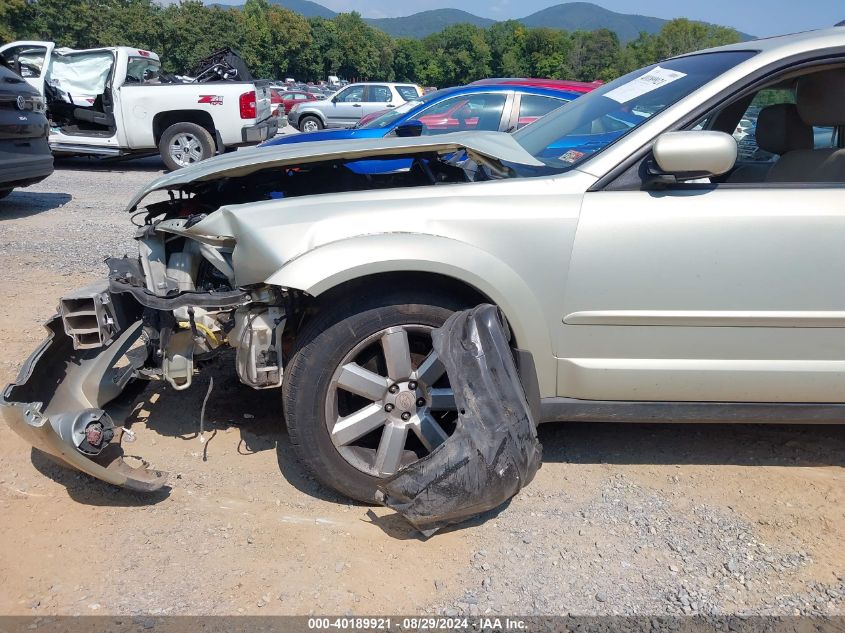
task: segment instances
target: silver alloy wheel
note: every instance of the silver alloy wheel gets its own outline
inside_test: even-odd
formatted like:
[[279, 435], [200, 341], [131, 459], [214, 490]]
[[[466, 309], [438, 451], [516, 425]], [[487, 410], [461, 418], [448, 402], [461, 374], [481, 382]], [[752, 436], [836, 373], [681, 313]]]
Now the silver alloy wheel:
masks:
[[[333, 443], [341, 456], [356, 469], [377, 477], [386, 477], [431, 451], [448, 438], [448, 428], [457, 416], [453, 390], [448, 385], [444, 367], [431, 348], [431, 327], [419, 325], [388, 327], [362, 341], [347, 354], [334, 372], [326, 399], [326, 424]], [[338, 403], [344, 398], [353, 402], [351, 411], [341, 412]], [[375, 371], [358, 363], [368, 354], [370, 367], [380, 365], [384, 370]], [[414, 348], [419, 351], [424, 340], [428, 352], [412, 352], [409, 336], [414, 339]]]
[[202, 147], [199, 139], [191, 133], [182, 132], [175, 135], [171, 140], [169, 146], [169, 153], [174, 162], [182, 166], [187, 166], [202, 160]]
[[319, 127], [317, 122], [312, 118], [307, 118], [303, 123], [302, 132], [312, 132], [319, 131]]

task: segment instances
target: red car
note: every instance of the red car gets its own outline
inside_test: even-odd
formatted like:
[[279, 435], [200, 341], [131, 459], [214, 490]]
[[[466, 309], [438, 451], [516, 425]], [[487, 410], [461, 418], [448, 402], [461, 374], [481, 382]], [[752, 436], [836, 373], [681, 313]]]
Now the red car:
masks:
[[506, 85], [529, 86], [574, 92], [585, 93], [589, 92], [604, 84], [602, 81], [584, 82], [564, 80], [537, 78], [488, 78], [472, 82], [468, 85]]
[[311, 93], [303, 91], [284, 91], [275, 89], [271, 89], [271, 105], [274, 115], [281, 114], [279, 106], [284, 106], [284, 114], [287, 115], [295, 104], [300, 102], [317, 100], [317, 97]]

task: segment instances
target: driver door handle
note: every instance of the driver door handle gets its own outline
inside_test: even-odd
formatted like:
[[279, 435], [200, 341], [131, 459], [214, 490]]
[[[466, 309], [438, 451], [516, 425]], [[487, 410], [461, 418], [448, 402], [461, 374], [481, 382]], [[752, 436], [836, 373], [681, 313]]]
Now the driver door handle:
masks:
[[356, 104], [352, 104], [352, 107], [357, 107], [359, 108], [363, 106], [359, 103], [354, 103]]

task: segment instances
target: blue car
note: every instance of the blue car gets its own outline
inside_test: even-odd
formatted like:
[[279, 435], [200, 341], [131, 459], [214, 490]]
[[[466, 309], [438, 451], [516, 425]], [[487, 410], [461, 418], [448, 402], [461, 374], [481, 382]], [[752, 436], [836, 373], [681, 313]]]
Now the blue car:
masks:
[[[315, 141], [429, 135], [472, 130], [512, 132], [523, 127], [583, 94], [584, 90], [564, 90], [528, 85], [500, 84], [484, 84], [442, 89], [376, 114], [358, 127], [346, 129], [329, 129], [313, 132], [279, 136], [258, 146], [263, 147]], [[410, 159], [360, 161], [347, 166], [359, 173], [381, 173], [410, 168]]]
[[581, 95], [584, 91], [569, 91], [523, 85], [490, 84], [464, 86], [439, 90], [405, 103], [393, 109], [387, 109], [369, 117], [356, 127], [347, 129], [328, 129], [314, 132], [281, 136], [264, 143], [260, 147], [293, 143], [362, 138], [380, 138], [392, 135], [400, 136], [431, 135], [460, 131], [475, 130], [513, 132]]

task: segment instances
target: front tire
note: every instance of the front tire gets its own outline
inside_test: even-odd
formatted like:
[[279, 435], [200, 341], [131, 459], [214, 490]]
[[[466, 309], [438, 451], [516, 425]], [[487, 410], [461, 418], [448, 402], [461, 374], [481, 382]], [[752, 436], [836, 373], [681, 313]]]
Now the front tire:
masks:
[[174, 171], [206, 159], [214, 155], [216, 147], [214, 139], [209, 131], [195, 123], [183, 122], [171, 125], [163, 133], [159, 143], [159, 151], [162, 159], [168, 169]]
[[374, 502], [379, 481], [430, 452], [452, 433], [457, 418], [453, 395], [443, 368], [431, 350], [431, 330], [441, 326], [453, 311], [466, 307], [446, 295], [433, 293], [427, 295], [357, 298], [354, 304], [340, 300], [316, 316], [299, 335], [295, 351], [285, 369], [283, 392], [285, 417], [292, 445], [302, 464], [323, 484], [345, 495], [367, 503]]
[[318, 117], [310, 116], [304, 116], [299, 122], [299, 127], [301, 132], [313, 132], [318, 131], [324, 128], [322, 121]]

